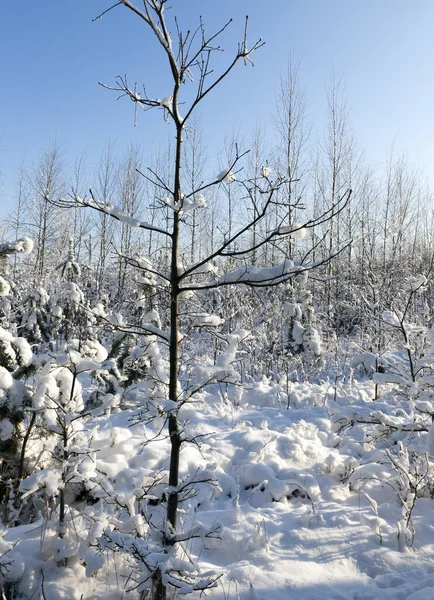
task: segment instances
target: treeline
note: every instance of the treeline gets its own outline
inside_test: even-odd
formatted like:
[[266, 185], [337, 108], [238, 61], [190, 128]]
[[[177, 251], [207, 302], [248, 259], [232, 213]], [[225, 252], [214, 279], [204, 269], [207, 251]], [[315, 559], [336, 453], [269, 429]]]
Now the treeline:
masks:
[[[180, 242], [180, 254], [186, 267], [209, 255], [215, 244], [230, 238], [234, 230], [258, 215], [261, 209], [261, 194], [253, 182], [265, 173], [269, 177], [280, 175], [286, 182], [276, 191], [272, 208], [241, 242], [254, 250], [240, 260], [233, 256], [233, 266], [275, 266], [285, 258], [323, 260], [331, 253], [337, 255], [310, 278], [302, 288], [311, 295], [310, 303], [317, 313], [317, 326], [323, 341], [333, 345], [333, 338], [350, 335], [358, 344], [379, 350], [382, 342], [378, 319], [383, 310], [390, 308], [405, 277], [416, 274], [430, 276], [433, 256], [433, 235], [432, 194], [422, 176], [411, 168], [405, 158], [391, 152], [386, 165], [379, 168], [368, 163], [357, 143], [339, 80], [332, 78], [327, 90], [327, 125], [325, 135], [315, 136], [309, 124], [305, 97], [300, 82], [298, 65], [291, 64], [281, 81], [274, 117], [273, 138], [260, 127], [238, 144], [230, 139], [216, 161], [203, 137], [200, 121], [193, 121], [186, 133], [184, 148], [185, 165], [182, 174], [182, 188], [187, 196], [237, 159], [236, 172], [202, 195], [202, 210], [183, 211], [184, 234]], [[81, 267], [81, 284], [95, 301], [108, 296], [117, 308], [131, 301], [140, 286], [131, 257], [147, 257], [160, 269], [170, 262], [168, 243], [152, 230], [137, 230], [103, 212], [87, 211], [78, 206], [65, 210], [57, 200], [92, 197], [105, 205], [112, 204], [132, 218], [144, 220], [156, 228], [167, 229], [172, 218], [171, 200], [173, 147], [161, 148], [149, 162], [139, 148], [131, 146], [124, 155], [118, 156], [113, 145], [108, 144], [96, 168], [90, 169], [83, 155], [76, 160], [72, 174], [67, 171], [62, 147], [54, 143], [47, 146], [34, 166], [23, 165], [18, 173], [15, 207], [4, 229], [5, 239], [19, 239], [25, 235], [34, 241], [35, 249], [24, 265], [12, 264], [13, 279], [19, 267], [28, 289], [41, 286], [49, 293], [61, 275], [61, 267], [73, 251], [74, 259]], [[329, 210], [323, 225], [308, 230], [308, 236], [297, 240], [293, 234], [283, 242], [270, 244], [262, 243], [275, 227], [308, 221]], [[282, 304], [288, 298], [303, 303], [303, 295], [290, 285], [290, 291], [276, 289], [272, 300]], [[344, 208], [338, 208], [338, 201], [351, 189], [351, 196]], [[264, 318], [274, 312], [267, 304], [262, 311]], [[429, 301], [430, 287], [423, 296]], [[238, 160], [246, 147], [250, 151]], [[235, 179], [243, 185], [232, 185]]]

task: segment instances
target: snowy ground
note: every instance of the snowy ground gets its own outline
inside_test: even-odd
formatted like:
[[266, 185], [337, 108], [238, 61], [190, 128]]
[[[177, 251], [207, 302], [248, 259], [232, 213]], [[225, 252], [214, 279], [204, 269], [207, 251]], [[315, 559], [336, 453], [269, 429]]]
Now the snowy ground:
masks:
[[[415, 536], [413, 546], [409, 549], [397, 533], [402, 510], [388, 465], [382, 464], [380, 452], [353, 435], [337, 435], [329, 408], [330, 402], [366, 405], [373, 397], [373, 382], [365, 381], [342, 385], [336, 393], [332, 385], [293, 384], [289, 400], [280, 387], [264, 382], [252, 384], [251, 389], [226, 397], [215, 389], [203, 394], [198, 404], [184, 408], [182, 417], [190, 421], [190, 436], [202, 436], [200, 447], [189, 443], [182, 452], [181, 471], [193, 473], [199, 466], [211, 469], [218, 479], [219, 487], [200, 483], [195, 503], [194, 519], [212, 528], [221, 523], [219, 539], [196, 540], [186, 548], [194, 556], [199, 556], [200, 569], [222, 574], [218, 586], [206, 594], [216, 600], [296, 600], [353, 599], [433, 600], [434, 596], [434, 502], [429, 497], [417, 500], [413, 513]], [[86, 579], [82, 556], [75, 548], [67, 568], [48, 566], [56, 538], [43, 521], [27, 526], [10, 529], [4, 540], [22, 540], [16, 547], [24, 562], [24, 573], [31, 574], [20, 584], [25, 597], [36, 588], [36, 578], [42, 578], [47, 600], [137, 598], [137, 592], [125, 593], [130, 585], [128, 570], [119, 558], [109, 553], [105, 565], [92, 577]], [[131, 425], [131, 410], [123, 410], [87, 423], [92, 429], [92, 445], [97, 451], [98, 468], [108, 476], [125, 497], [144, 482], [150, 471], [167, 467], [167, 439], [142, 447], [146, 427], [142, 424]], [[86, 510], [95, 516], [101, 511], [101, 502]], [[20, 570], [18, 559], [14, 568]]]

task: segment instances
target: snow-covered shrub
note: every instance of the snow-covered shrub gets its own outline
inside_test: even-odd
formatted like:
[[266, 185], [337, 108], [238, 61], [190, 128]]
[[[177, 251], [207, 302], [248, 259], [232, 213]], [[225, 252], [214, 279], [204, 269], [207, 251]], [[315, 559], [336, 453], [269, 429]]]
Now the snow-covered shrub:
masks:
[[[315, 325], [315, 314], [311, 292], [305, 289], [306, 277], [301, 280], [287, 284], [285, 292], [286, 300], [283, 306], [283, 314], [285, 323], [284, 328], [286, 340], [286, 347], [293, 353], [300, 353], [304, 361], [309, 365], [314, 365], [321, 366], [323, 353], [321, 337]], [[293, 300], [297, 297], [297, 301]]]
[[[374, 383], [380, 391], [374, 400], [356, 409], [351, 406], [339, 406], [333, 402], [329, 402], [329, 410], [334, 416], [338, 430], [343, 431], [349, 427], [360, 432], [365, 450], [364, 462], [355, 469], [349, 478], [353, 487], [357, 480], [363, 486], [387, 486], [395, 492], [401, 506], [402, 516], [397, 523], [399, 546], [413, 545], [415, 533], [412, 517], [417, 498], [433, 497], [433, 487], [434, 467], [428, 455], [434, 454], [433, 434], [434, 408], [434, 332], [426, 326], [409, 322], [407, 316], [415, 295], [421, 291], [426, 283], [425, 277], [412, 277], [405, 281], [404, 292], [406, 297], [403, 310], [384, 311], [383, 324], [401, 339], [402, 350], [388, 355], [388, 360], [382, 362], [381, 369], [378, 368], [378, 360], [366, 353], [352, 365], [370, 364], [376, 371], [372, 376]], [[374, 476], [367, 476], [366, 465], [374, 460], [373, 466], [384, 465]]]
[[28, 390], [20, 378], [32, 364], [33, 355], [29, 345], [24, 338], [14, 336], [0, 327], [0, 414], [1, 418], [0, 425], [0, 441], [4, 442], [12, 439], [17, 432], [16, 428], [24, 418], [23, 412], [28, 404], [29, 398]]
[[47, 291], [41, 286], [31, 288], [20, 304], [18, 317], [19, 323], [19, 329], [29, 342], [34, 343], [49, 342], [52, 337], [53, 322], [49, 314], [49, 302], [50, 298]]
[[3, 598], [15, 598], [17, 591], [19, 582], [25, 571], [25, 563], [24, 558], [20, 552], [20, 544], [12, 544], [4, 540], [5, 531], [1, 531], [0, 546], [0, 588]]
[[71, 238], [69, 241], [69, 247], [66, 260], [57, 267], [60, 271], [62, 280], [65, 280], [69, 282], [77, 281], [81, 274], [81, 269], [75, 257], [74, 243]]
[[6, 242], [0, 243], [0, 324], [7, 328], [12, 324], [11, 313], [19, 299], [20, 293], [10, 274], [9, 258], [12, 256], [16, 257], [18, 254], [26, 255], [31, 253], [33, 249], [33, 241], [26, 237], [12, 242]]
[[124, 384], [126, 388], [134, 382], [145, 381], [149, 382], [148, 391], [152, 397], [151, 388], [155, 387], [156, 383], [159, 379], [164, 381], [167, 378], [160, 372], [161, 368], [161, 353], [160, 348], [155, 336], [133, 336], [137, 339], [130, 338], [130, 343], [125, 345], [123, 357], [121, 357], [121, 368], [125, 378]]
[[33, 357], [31, 349], [28, 343], [24, 338], [14, 336], [11, 333], [0, 327], [0, 365], [9, 371], [12, 372], [19, 367], [26, 367], [30, 365]]
[[5, 523], [14, 515], [14, 498], [17, 485], [25, 469], [26, 437], [27, 430], [31, 428], [31, 390], [22, 379], [29, 375], [32, 368], [33, 355], [29, 345], [24, 338], [17, 338], [4, 329], [0, 328], [0, 446], [1, 466], [0, 489], [0, 504], [3, 510], [3, 519]]
[[[50, 500], [59, 499], [58, 512], [58, 536], [63, 539], [73, 525], [66, 511], [68, 492], [73, 486], [84, 486], [88, 478], [89, 455], [86, 438], [83, 434], [83, 419], [84, 403], [79, 376], [90, 371], [100, 369], [100, 364], [90, 358], [85, 357], [75, 350], [69, 350], [66, 354], [58, 356], [57, 361], [47, 361], [36, 378], [35, 389], [32, 399], [32, 407], [45, 430], [57, 440], [51, 452], [53, 461], [44, 468], [32, 474], [21, 482], [20, 489], [23, 499], [34, 494], [42, 494]], [[87, 465], [86, 470], [82, 468], [83, 464]]]

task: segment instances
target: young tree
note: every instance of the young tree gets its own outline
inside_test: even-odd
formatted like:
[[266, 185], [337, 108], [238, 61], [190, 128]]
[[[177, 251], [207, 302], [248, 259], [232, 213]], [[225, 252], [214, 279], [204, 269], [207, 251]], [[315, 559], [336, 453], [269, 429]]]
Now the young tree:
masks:
[[[206, 98], [232, 71], [239, 62], [252, 63], [251, 56], [264, 43], [260, 40], [249, 46], [247, 39], [247, 17], [243, 38], [226, 68], [218, 75], [211, 67], [212, 56], [219, 48], [217, 38], [230, 26], [230, 20], [214, 34], [208, 35], [201, 19], [196, 31], [180, 31], [176, 18], [173, 24], [176, 34], [172, 40], [166, 15], [169, 8], [166, 0], [145, 0], [140, 7], [129, 0], [122, 0], [114, 6], [122, 6], [134, 13], [152, 33], [167, 61], [172, 80], [171, 95], [163, 99], [155, 99], [148, 96], [144, 87], [141, 93], [129, 87], [126, 77], [118, 77], [116, 86], [104, 86], [127, 96], [143, 109], [159, 108], [173, 125], [175, 133], [175, 154], [171, 176], [166, 179], [152, 171], [145, 177], [161, 189], [160, 205], [170, 208], [169, 228], [160, 227], [126, 214], [118, 207], [99, 201], [92, 193], [89, 199], [75, 199], [83, 206], [89, 206], [130, 226], [150, 231], [166, 240], [170, 250], [170, 269], [165, 272], [152, 264], [149, 259], [138, 260], [134, 263], [165, 289], [169, 299], [169, 331], [163, 331], [151, 323], [142, 325], [142, 331], [155, 336], [168, 346], [169, 362], [167, 397], [160, 407], [167, 420], [171, 448], [167, 491], [166, 522], [162, 534], [164, 552], [168, 557], [166, 563], [160, 559], [155, 563], [146, 563], [154, 582], [154, 593], [157, 600], [165, 600], [167, 585], [192, 590], [202, 590], [213, 584], [212, 580], [193, 580], [182, 568], [174, 569], [169, 561], [177, 544], [196, 536], [194, 531], [181, 533], [178, 526], [178, 506], [185, 492], [186, 484], [179, 485], [180, 448], [187, 440], [179, 418], [179, 411], [196, 390], [213, 381], [233, 381], [232, 363], [241, 334], [228, 337], [228, 351], [212, 367], [191, 371], [185, 376], [180, 358], [181, 342], [189, 331], [198, 327], [215, 326], [222, 322], [216, 315], [191, 314], [180, 306], [190, 294], [199, 297], [208, 290], [236, 284], [260, 287], [277, 285], [326, 263], [336, 251], [318, 261], [309, 263], [310, 252], [296, 262], [288, 257], [279, 265], [270, 268], [251, 266], [253, 255], [277, 240], [297, 235], [302, 228], [312, 228], [323, 223], [343, 209], [350, 195], [349, 191], [336, 198], [323, 214], [300, 225], [292, 225], [282, 220], [252, 245], [252, 233], [266, 221], [278, 191], [287, 180], [282, 176], [271, 179], [268, 172], [257, 173], [250, 179], [240, 180], [241, 161], [245, 154], [236, 150], [234, 158], [220, 174], [207, 183], [194, 183], [195, 188], [184, 194], [183, 187], [185, 163], [183, 145], [186, 128], [198, 107]], [[191, 264], [183, 263], [180, 248], [186, 225], [185, 215], [204, 206], [204, 196], [220, 185], [238, 185], [252, 204], [257, 197], [255, 212], [251, 219], [223, 239], [208, 255]], [[218, 276], [218, 266], [224, 268], [225, 261], [237, 262], [238, 268]], [[184, 92], [188, 83], [195, 87], [191, 96]], [[190, 486], [198, 481], [192, 476]], [[59, 204], [68, 205], [67, 201], [60, 200]], [[150, 561], [154, 555], [149, 551]]]

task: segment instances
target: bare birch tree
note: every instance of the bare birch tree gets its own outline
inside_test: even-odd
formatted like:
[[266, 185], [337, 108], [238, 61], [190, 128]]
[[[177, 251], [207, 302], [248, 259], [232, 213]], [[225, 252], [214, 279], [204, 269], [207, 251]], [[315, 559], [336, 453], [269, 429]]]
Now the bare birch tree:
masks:
[[60, 257], [60, 250], [66, 246], [70, 233], [69, 226], [62, 227], [62, 212], [53, 207], [51, 201], [65, 193], [63, 156], [61, 147], [55, 141], [47, 146], [40, 158], [27, 175], [27, 179], [32, 192], [26, 212], [27, 216], [26, 221], [30, 237], [34, 239], [36, 248], [35, 254], [35, 267], [34, 276], [36, 282], [41, 282], [45, 277], [49, 263], [53, 266]]

